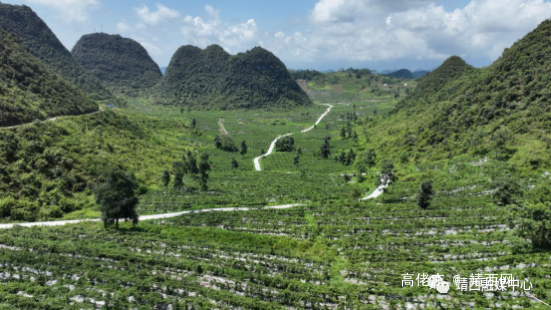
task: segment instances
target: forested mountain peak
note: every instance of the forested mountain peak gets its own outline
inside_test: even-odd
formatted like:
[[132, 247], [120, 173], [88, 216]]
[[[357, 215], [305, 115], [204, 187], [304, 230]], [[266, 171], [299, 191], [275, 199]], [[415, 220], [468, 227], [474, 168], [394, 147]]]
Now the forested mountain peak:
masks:
[[461, 58], [457, 56], [451, 56], [440, 66], [435, 70], [425, 75], [420, 81], [416, 89], [413, 93], [411, 97], [425, 96], [429, 93], [437, 91], [449, 81], [457, 78], [465, 72], [473, 69], [473, 67], [469, 65]]
[[44, 119], [48, 117], [69, 114], [81, 114], [98, 110], [97, 104], [74, 86], [68, 83], [48, 68], [39, 60], [29, 53], [28, 49], [22, 45], [16, 37], [0, 29], [0, 126], [13, 125], [30, 122], [36, 119]]
[[30, 8], [24, 5], [13, 5], [0, 3], [0, 28], [17, 37], [23, 45], [27, 47], [30, 53], [42, 61], [46, 66], [69, 82], [86, 92], [92, 99], [101, 100], [113, 98], [112, 94], [101, 84], [101, 82], [92, 76], [74, 60], [71, 54], [63, 45], [43, 20]]
[[163, 103], [201, 106], [205, 108], [248, 108], [271, 107], [288, 107], [311, 104], [310, 100], [294, 80], [285, 66], [274, 54], [260, 47], [233, 56], [217, 45], [212, 45], [203, 50], [195, 46], [187, 45], [179, 48], [173, 57], [167, 70], [162, 84], [157, 91], [157, 100]]
[[132, 39], [124, 38], [119, 35], [111, 35], [103, 33], [96, 33], [83, 36], [76, 44], [72, 51], [73, 56], [80, 64], [97, 78], [106, 83], [109, 87], [126, 92], [129, 95], [137, 94], [138, 90], [153, 87], [162, 78], [162, 74], [159, 68], [142, 45]]

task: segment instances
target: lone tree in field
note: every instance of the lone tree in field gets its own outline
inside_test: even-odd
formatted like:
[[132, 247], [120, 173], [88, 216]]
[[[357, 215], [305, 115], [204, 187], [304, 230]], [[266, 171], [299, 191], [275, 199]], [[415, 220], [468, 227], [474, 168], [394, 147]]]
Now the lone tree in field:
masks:
[[241, 143], [241, 147], [240, 154], [244, 159], [244, 157], [247, 153], [248, 149], [246, 142], [247, 141], [242, 141]]
[[432, 181], [427, 181], [429, 182], [423, 182], [418, 193], [417, 202], [418, 206], [423, 209], [427, 209], [430, 205], [434, 192], [432, 186]]
[[118, 231], [119, 227], [119, 219], [130, 220], [135, 226], [138, 222], [138, 215], [135, 209], [139, 201], [136, 195], [135, 191], [138, 187], [134, 174], [125, 172], [119, 169], [113, 169], [107, 173], [105, 181], [97, 188], [95, 193], [96, 197], [96, 202], [100, 204], [101, 218], [105, 227], [115, 224]]
[[196, 128], [196, 125], [197, 123], [195, 118], [193, 118], [191, 122], [191, 126], [192, 128]]
[[298, 167], [300, 163], [300, 155], [297, 154], [294, 158], [293, 161], [295, 166]]
[[169, 172], [168, 171], [164, 171], [161, 178], [161, 181], [164, 187], [168, 187], [168, 186], [170, 182], [171, 177]]

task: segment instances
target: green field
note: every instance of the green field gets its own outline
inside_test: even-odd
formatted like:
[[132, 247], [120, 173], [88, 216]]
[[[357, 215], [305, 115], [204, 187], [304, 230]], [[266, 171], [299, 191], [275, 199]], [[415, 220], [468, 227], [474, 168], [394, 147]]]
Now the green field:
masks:
[[[128, 222], [118, 231], [103, 228], [100, 223], [85, 223], [52, 228], [17, 228], [0, 231], [0, 263], [4, 266], [0, 276], [0, 302], [8, 309], [31, 308], [58, 309], [292, 309], [373, 309], [547, 308], [520, 290], [497, 292], [461, 292], [452, 284], [449, 294], [440, 294], [426, 287], [402, 287], [403, 274], [441, 274], [449, 283], [456, 274], [467, 278], [474, 274], [510, 274], [521, 280], [527, 279], [534, 285], [530, 294], [549, 303], [551, 282], [548, 273], [551, 268], [549, 252], [531, 249], [514, 235], [509, 225], [509, 208], [495, 203], [496, 180], [511, 174], [519, 181], [527, 201], [537, 196], [540, 185], [549, 181], [543, 170], [516, 170], [515, 164], [478, 154], [465, 154], [446, 159], [436, 157], [425, 160], [393, 155], [397, 179], [380, 198], [359, 203], [354, 191], [365, 197], [374, 190], [380, 167], [389, 151], [381, 141], [373, 142], [373, 124], [388, 122], [387, 115], [399, 101], [391, 90], [362, 90], [364, 81], [343, 73], [333, 73], [342, 83], [324, 86], [311, 82], [308, 88], [328, 91], [331, 95], [317, 100], [312, 107], [289, 110], [200, 111], [153, 105], [142, 99], [130, 99], [127, 107], [111, 109], [98, 115], [67, 118], [45, 124], [47, 132], [63, 129], [70, 133], [51, 142], [67, 155], [78, 159], [75, 170], [93, 181], [106, 166], [120, 166], [136, 174], [142, 188], [138, 210], [141, 215], [225, 207], [253, 207], [248, 211], [196, 213], [173, 218], [142, 222], [134, 229]], [[160, 180], [163, 170], [172, 171], [172, 163], [181, 159], [187, 151], [210, 155], [211, 169], [207, 192], [201, 190], [198, 180], [192, 176], [184, 176], [184, 190], [162, 187]], [[303, 151], [298, 165], [293, 164], [297, 152], [276, 152], [261, 160], [262, 171], [254, 171], [253, 159], [266, 151], [275, 137], [292, 132], [296, 147]], [[366, 171], [365, 181], [359, 182], [355, 163], [344, 165], [333, 158], [353, 148], [357, 163], [368, 148], [375, 148], [378, 164]], [[78, 208], [62, 215], [66, 219], [100, 216], [91, 191], [87, 188], [69, 198]], [[237, 146], [245, 139], [249, 149], [245, 156], [217, 149], [214, 144], [215, 135], [221, 135], [219, 119]], [[435, 197], [429, 209], [419, 209], [416, 199], [420, 183], [434, 179]], [[325, 160], [315, 155], [326, 137], [330, 137], [331, 155]], [[304, 133], [326, 109], [325, 102], [335, 107], [314, 130]], [[346, 128], [352, 114], [358, 118], [349, 124], [358, 138], [341, 137], [341, 128]], [[295, 208], [263, 210], [253, 208], [303, 202]], [[231, 158], [237, 159], [240, 168], [232, 169]], [[56, 219], [50, 215], [38, 219]]]

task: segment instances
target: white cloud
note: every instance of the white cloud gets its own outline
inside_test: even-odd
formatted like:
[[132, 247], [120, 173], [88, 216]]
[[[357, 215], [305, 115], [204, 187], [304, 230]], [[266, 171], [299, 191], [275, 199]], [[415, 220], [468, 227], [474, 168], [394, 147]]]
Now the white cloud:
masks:
[[158, 24], [162, 21], [168, 19], [172, 19], [180, 17], [180, 13], [176, 10], [171, 9], [161, 4], [157, 4], [157, 11], [150, 11], [149, 7], [145, 5], [139, 8], [136, 8], [135, 10], [138, 16], [144, 23], [149, 25], [153, 25], [153, 26]]
[[196, 45], [203, 48], [212, 44], [219, 44], [227, 51], [231, 53], [240, 51], [251, 48], [259, 44], [258, 29], [257, 25], [254, 19], [250, 19], [244, 23], [236, 24], [231, 24], [223, 23], [219, 16], [220, 11], [215, 9], [209, 5], [205, 5], [205, 11], [208, 16], [206, 20], [201, 17], [186, 16], [183, 20], [184, 24], [181, 28], [182, 33], [189, 43]]
[[121, 33], [129, 33], [134, 31], [134, 29], [128, 24], [124, 21], [120, 21], [116, 26], [117, 30]]
[[447, 12], [442, 5], [437, 5], [431, 0], [319, 0], [311, 12], [307, 31], [284, 38], [278, 33], [271, 36], [271, 40], [263, 40], [266, 47], [285, 59], [312, 61], [336, 61], [340, 60], [371, 61], [392, 60], [405, 58], [412, 59], [442, 59], [455, 54], [465, 57], [481, 58], [481, 54], [493, 60], [500, 56], [503, 50], [535, 28], [542, 21], [551, 16], [551, 3], [541, 0], [473, 0], [466, 7]]
[[284, 38], [285, 36], [285, 34], [284, 33], [280, 31], [281, 32], [277, 32], [274, 36], [274, 37], [279, 38]]
[[100, 4], [100, 0], [25, 0], [30, 4], [34, 5], [38, 5], [48, 7], [55, 10], [61, 14], [57, 17], [67, 23], [78, 22], [84, 22], [88, 21], [88, 15], [89, 11], [94, 10], [99, 8]]
[[151, 56], [161, 56], [164, 54], [160, 48], [155, 45], [144, 41], [139, 41], [138, 39], [138, 41], [148, 52]]

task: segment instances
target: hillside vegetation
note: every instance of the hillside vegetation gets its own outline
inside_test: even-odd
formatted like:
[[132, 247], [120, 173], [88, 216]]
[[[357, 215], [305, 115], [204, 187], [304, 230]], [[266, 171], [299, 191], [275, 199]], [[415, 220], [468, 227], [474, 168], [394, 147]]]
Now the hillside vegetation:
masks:
[[73, 58], [93, 75], [113, 90], [120, 91], [127, 95], [136, 96], [139, 92], [155, 86], [162, 79], [162, 74], [158, 66], [152, 59], [142, 45], [132, 39], [124, 38], [119, 35], [110, 35], [103, 33], [94, 33], [82, 37], [76, 44], [72, 50]]
[[29, 53], [27, 48], [23, 47], [14, 36], [0, 29], [0, 126], [5, 126], [31, 122], [36, 119], [44, 119], [48, 117], [71, 114], [80, 114], [97, 111], [98, 107], [96, 103], [75, 87], [69, 84], [50, 70], [37, 59]]
[[481, 69], [474, 69], [458, 57], [451, 57], [439, 68], [422, 79], [415, 91], [398, 105], [392, 116], [368, 126], [372, 143], [379, 146], [387, 155], [397, 158], [406, 158], [424, 161], [447, 158], [466, 153], [479, 154], [506, 159], [511, 158], [519, 164], [533, 168], [546, 167], [551, 163], [547, 148], [551, 143], [551, 112], [549, 102], [549, 86], [550, 78], [548, 73], [551, 68], [551, 21], [546, 20], [533, 31], [504, 52], [502, 56], [491, 65]]
[[92, 76], [81, 66], [74, 60], [70, 52], [66, 49], [47, 25], [32, 9], [24, 5], [12, 5], [0, 3], [0, 27], [18, 38], [22, 44], [28, 48], [29, 52], [45, 64], [50, 69], [71, 83], [87, 93], [93, 100], [100, 100], [113, 99], [113, 95], [104, 87], [100, 81]]
[[203, 50], [190, 45], [179, 48], [173, 57], [167, 70], [162, 83], [156, 92], [155, 98], [157, 102], [164, 104], [194, 106], [208, 109], [263, 108], [286, 108], [311, 105], [313, 103], [293, 79], [284, 64], [270, 52], [258, 47], [247, 52], [232, 56], [215, 44]]

